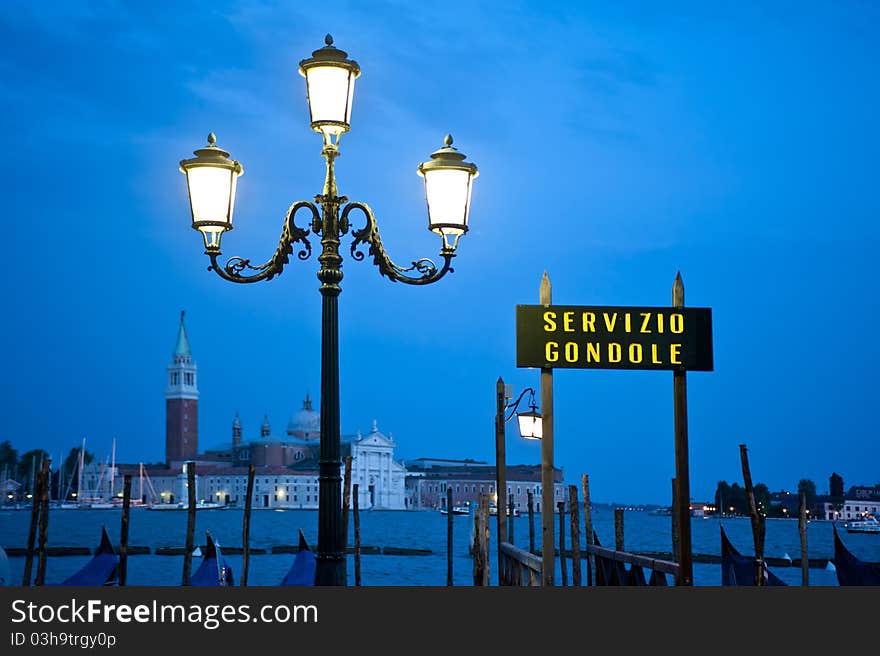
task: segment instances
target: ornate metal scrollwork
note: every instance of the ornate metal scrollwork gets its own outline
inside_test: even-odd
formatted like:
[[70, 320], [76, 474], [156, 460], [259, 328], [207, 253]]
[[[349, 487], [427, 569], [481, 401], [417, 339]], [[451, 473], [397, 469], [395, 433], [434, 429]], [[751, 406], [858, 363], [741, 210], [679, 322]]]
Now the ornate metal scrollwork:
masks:
[[[312, 214], [312, 223], [321, 221], [317, 207], [309, 201], [299, 201], [290, 206], [286, 215], [281, 237], [277, 249], [270, 260], [260, 265], [255, 266], [251, 264], [249, 259], [238, 256], [231, 257], [223, 266], [218, 265], [217, 258], [222, 254], [218, 251], [208, 253], [211, 260], [209, 270], [213, 270], [223, 278], [229, 281], [239, 283], [251, 283], [263, 280], [270, 280], [281, 273], [284, 267], [289, 261], [289, 256], [294, 252], [294, 244], [301, 243], [302, 247], [297, 253], [297, 258], [304, 261], [310, 257], [312, 249], [307, 237], [310, 231], [299, 227], [295, 223], [295, 213], [302, 208], [308, 208]], [[245, 270], [257, 272], [252, 275], [240, 275]]]
[[[407, 284], [420, 285], [433, 283], [454, 270], [451, 266], [452, 259], [455, 255], [454, 249], [444, 245], [440, 253], [444, 260], [443, 266], [438, 270], [437, 266], [431, 259], [423, 258], [413, 261], [409, 267], [402, 267], [394, 263], [387, 254], [383, 246], [376, 221], [372, 211], [366, 203], [353, 202], [346, 205], [341, 214], [340, 221], [348, 223], [348, 214], [353, 210], [359, 210], [365, 215], [366, 223], [362, 229], [352, 231], [353, 239], [350, 250], [353, 259], [363, 261], [366, 255], [358, 249], [361, 244], [369, 244], [368, 252], [382, 275], [387, 277], [392, 281], [399, 281]], [[422, 275], [416, 277], [405, 275], [413, 270]]]

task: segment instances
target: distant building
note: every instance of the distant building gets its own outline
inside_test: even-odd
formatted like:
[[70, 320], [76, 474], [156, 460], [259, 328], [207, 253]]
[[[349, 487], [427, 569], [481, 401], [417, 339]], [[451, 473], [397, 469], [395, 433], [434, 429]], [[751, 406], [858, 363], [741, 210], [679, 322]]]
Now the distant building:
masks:
[[[406, 486], [407, 507], [413, 509], [440, 509], [446, 507], [447, 489], [452, 489], [453, 504], [458, 505], [467, 502], [474, 506], [480, 503], [483, 494], [491, 495], [492, 501], [496, 501], [496, 467], [480, 461], [419, 458], [412, 461], [407, 461]], [[541, 465], [507, 465], [507, 495], [508, 503], [512, 500], [516, 508], [522, 512], [527, 511], [528, 491], [533, 493], [534, 512], [541, 512]], [[556, 502], [565, 500], [562, 468], [554, 468], [554, 513]]]
[[846, 520], [859, 519], [869, 516], [880, 517], [880, 500], [874, 501], [869, 501], [857, 499], [850, 499], [844, 501], [842, 506], [837, 511], [834, 504], [828, 501], [824, 502], [824, 517], [828, 520]]

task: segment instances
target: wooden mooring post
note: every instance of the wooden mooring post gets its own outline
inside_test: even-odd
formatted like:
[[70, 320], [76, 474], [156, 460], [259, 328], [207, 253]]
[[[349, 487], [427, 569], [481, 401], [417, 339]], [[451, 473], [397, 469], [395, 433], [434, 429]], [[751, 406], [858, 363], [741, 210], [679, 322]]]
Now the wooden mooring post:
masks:
[[507, 521], [508, 527], [508, 532], [507, 541], [513, 545], [515, 536], [514, 533], [515, 505], [515, 504], [512, 498], [508, 503]]
[[192, 562], [192, 554], [194, 546], [194, 535], [196, 516], [195, 466], [195, 461], [187, 461], [186, 465], [187, 477], [187, 495], [188, 499], [187, 520], [187, 526], [183, 567], [182, 586], [189, 586], [190, 582]]
[[485, 494], [481, 496], [480, 512], [481, 520], [480, 519], [482, 554], [481, 558], [482, 564], [482, 586], [490, 586], [490, 574], [489, 551], [490, 536], [489, 523], [489, 496]]
[[[542, 423], [541, 456], [542, 488], [541, 515], [542, 519], [542, 586], [553, 586], [555, 569], [554, 510], [554, 473], [553, 440], [554, 436], [553, 387], [553, 368], [541, 368], [541, 401]], [[552, 302], [551, 284], [548, 274], [544, 271], [539, 290], [539, 303], [547, 308]]]
[[43, 586], [45, 582], [45, 576], [47, 561], [47, 546], [48, 530], [49, 508], [50, 466], [50, 460], [47, 458], [43, 460], [41, 469], [40, 510], [37, 570], [35, 581], [35, 586]]
[[[496, 383], [495, 441], [496, 451], [496, 514], [498, 554], [498, 563], [502, 561], [502, 543], [508, 542], [506, 514], [507, 502], [506, 457], [505, 434], [505, 386], [503, 380], [500, 376]], [[499, 566], [498, 571], [498, 581], [501, 586], [502, 574]]]
[[618, 551], [625, 551], [624, 544], [624, 508], [615, 508], [614, 514], [615, 536], [615, 549]]
[[[473, 565], [473, 576], [474, 586], [482, 586], [483, 577], [482, 562], [481, 564], [483, 550], [481, 544], [481, 508], [478, 504], [474, 509], [473, 526], [473, 537], [471, 550]], [[448, 508], [448, 513], [452, 514], [452, 509]]]
[[127, 582], [127, 562], [129, 530], [132, 474], [125, 474], [123, 486], [123, 502], [121, 522], [121, 528], [119, 552], [119, 574], [118, 578], [120, 587], [125, 587]]
[[26, 587], [30, 586], [33, 567], [34, 550], [37, 534], [39, 520], [42, 479], [42, 474], [38, 473], [33, 479], [32, 498], [32, 509], [28, 537], [26, 547], [26, 553], [22, 585]]
[[565, 517], [565, 502], [560, 500], [557, 504], [559, 519], [559, 553], [562, 587], [567, 586], [567, 565], [565, 555], [565, 527], [564, 523]]
[[248, 476], [246, 486], [245, 506], [244, 510], [242, 544], [243, 549], [242, 558], [242, 570], [240, 586], [247, 587], [249, 564], [249, 534], [251, 511], [252, 511], [253, 491], [255, 476], [255, 465], [251, 462], [248, 469]]
[[[585, 529], [585, 544], [589, 545], [592, 544], [592, 538], [593, 532], [592, 528], [591, 507], [589, 487], [589, 479], [587, 474], [582, 474], [582, 487]], [[592, 557], [588, 550], [586, 557], [587, 579], [587, 586], [591, 587], [593, 583], [592, 574]]]
[[676, 478], [671, 478], [672, 495], [671, 508], [672, 552], [674, 561], [680, 564], [679, 521], [679, 516], [677, 511], [678, 505], [678, 495]]
[[354, 555], [355, 577], [355, 587], [361, 587], [361, 570], [360, 553], [361, 549], [360, 534], [359, 507], [359, 484], [355, 483], [352, 487], [353, 524], [354, 526]]
[[351, 476], [352, 458], [350, 455], [345, 457], [343, 484], [343, 512], [342, 525], [343, 547], [343, 553], [345, 553], [348, 544], [349, 526], [349, 516], [351, 505]]
[[801, 489], [799, 503], [799, 517], [798, 521], [800, 540], [802, 583], [803, 587], [809, 586], [809, 566], [807, 536], [806, 494], [804, 490]]
[[[690, 509], [688, 438], [687, 397], [686, 371], [682, 369], [673, 372], [675, 453], [675, 467], [677, 486], [677, 507], [672, 510], [678, 515], [679, 545], [680, 552], [678, 585], [693, 586], [693, 578]], [[672, 307], [677, 308], [684, 308], [684, 285], [679, 271], [674, 281], [672, 291]]]
[[746, 444], [739, 444], [743, 475], [747, 500], [750, 512], [755, 554], [755, 586], [761, 586], [765, 585], [763, 573], [763, 552], [765, 529], [764, 516], [758, 512], [751, 477]]
[[453, 586], [453, 521], [454, 517], [452, 511], [452, 490], [450, 486], [447, 486], [446, 495], [447, 517], [447, 586]]
[[534, 510], [534, 496], [532, 490], [527, 490], [527, 506], [529, 525], [529, 552], [533, 554], [535, 553], [535, 533]]
[[577, 489], [575, 485], [569, 485], [570, 530], [571, 531], [572, 555], [572, 585], [576, 587], [581, 586], [580, 540], [579, 535], [579, 517], [578, 508]]

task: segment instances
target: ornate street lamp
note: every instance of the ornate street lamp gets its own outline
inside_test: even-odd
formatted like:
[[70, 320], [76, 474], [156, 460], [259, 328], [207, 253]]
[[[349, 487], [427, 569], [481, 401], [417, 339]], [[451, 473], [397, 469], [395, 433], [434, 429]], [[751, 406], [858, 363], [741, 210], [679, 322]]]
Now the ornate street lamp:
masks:
[[[322, 304], [321, 389], [319, 479], [319, 505], [316, 585], [346, 585], [346, 576], [342, 529], [338, 333], [338, 300], [342, 275], [341, 237], [351, 232], [350, 254], [355, 261], [365, 260], [363, 246], [383, 277], [408, 284], [419, 285], [434, 283], [453, 270], [451, 266], [460, 237], [467, 231], [473, 179], [478, 175], [477, 167], [452, 146], [452, 136], [446, 135], [445, 144], [417, 169], [424, 180], [430, 230], [441, 236], [441, 266], [426, 258], [415, 260], [407, 268], [394, 263], [385, 252], [373, 212], [366, 203], [349, 201], [338, 193], [333, 162], [339, 155], [339, 137], [350, 129], [354, 84], [361, 67], [335, 46], [329, 34], [323, 47], [313, 52], [311, 58], [300, 61], [299, 72], [305, 77], [312, 129], [322, 134], [326, 173], [322, 193], [314, 197], [315, 202], [299, 200], [287, 209], [279, 243], [272, 257], [263, 264], [253, 265], [249, 259], [235, 256], [220, 264], [222, 233], [231, 229], [237, 177], [242, 174], [242, 166], [218, 146], [212, 132], [206, 147], [194, 151], [195, 157], [180, 162], [181, 171], [186, 173], [193, 227], [201, 232], [213, 272], [233, 283], [251, 283], [279, 276], [297, 244], [297, 258], [304, 261], [312, 254], [308, 234], [320, 235], [321, 245], [318, 274]], [[365, 218], [363, 227], [354, 229], [348, 216], [357, 209]], [[309, 225], [304, 229], [295, 224], [295, 215], [303, 209], [309, 214]]]
[[[524, 439], [537, 440], [542, 439], [542, 418], [541, 413], [537, 410], [537, 406], [535, 400], [535, 391], [531, 388], [526, 388], [520, 395], [516, 402], [507, 406], [513, 409], [507, 419], [509, 420], [515, 412], [517, 416], [520, 434]], [[517, 412], [516, 411], [523, 397], [528, 391], [529, 395], [529, 411]]]

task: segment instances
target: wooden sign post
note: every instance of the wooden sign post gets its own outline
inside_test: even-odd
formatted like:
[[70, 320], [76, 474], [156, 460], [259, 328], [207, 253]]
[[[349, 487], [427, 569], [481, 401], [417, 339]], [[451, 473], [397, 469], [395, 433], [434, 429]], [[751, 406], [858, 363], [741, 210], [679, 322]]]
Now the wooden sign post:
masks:
[[576, 306], [555, 306], [551, 304], [550, 281], [545, 270], [541, 283], [539, 305], [518, 305], [516, 309], [517, 367], [540, 368], [543, 419], [542, 462], [543, 585], [553, 585], [553, 509], [555, 505], [553, 482], [553, 401], [552, 377], [554, 368], [585, 369], [663, 370], [673, 371], [675, 470], [673, 517], [680, 568], [677, 585], [693, 586], [690, 510], [686, 371], [713, 371], [712, 321], [710, 308], [685, 308], [683, 279], [677, 274], [672, 287], [672, 307]]
[[[554, 518], [553, 414], [553, 369], [545, 364], [541, 370], [542, 452], [541, 472], [542, 476], [542, 495], [541, 506], [542, 530], [542, 586], [553, 586], [555, 569]], [[544, 271], [539, 290], [539, 303], [546, 308], [551, 305], [551, 286], [548, 274]]]

